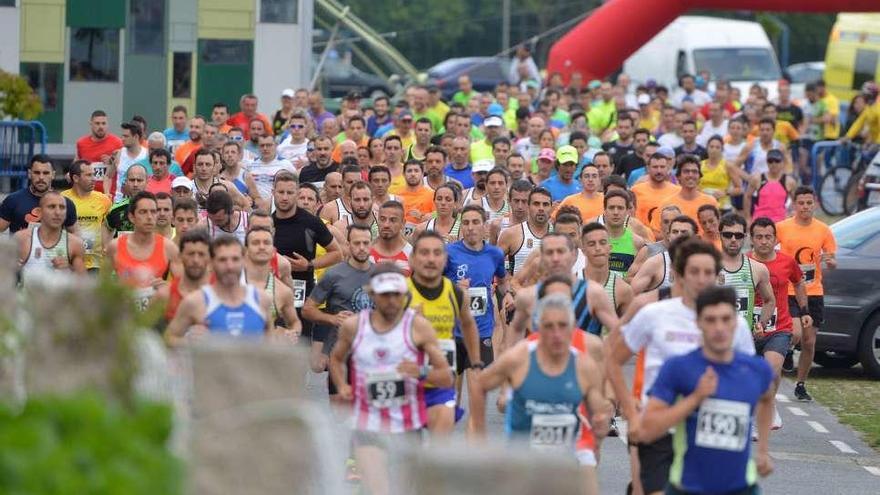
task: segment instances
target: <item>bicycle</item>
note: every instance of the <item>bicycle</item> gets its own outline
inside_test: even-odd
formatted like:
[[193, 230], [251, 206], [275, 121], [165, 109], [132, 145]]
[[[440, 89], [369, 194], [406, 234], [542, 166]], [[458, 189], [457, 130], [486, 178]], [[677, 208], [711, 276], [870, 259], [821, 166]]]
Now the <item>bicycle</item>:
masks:
[[835, 140], [815, 142], [811, 155], [812, 166], [815, 171], [818, 167], [818, 161], [820, 154], [824, 159], [825, 171], [816, 188], [820, 206], [825, 213], [830, 216], [839, 216], [849, 214], [854, 200], [847, 198], [850, 193], [850, 186], [854, 176], [859, 175], [866, 168], [871, 158], [866, 157], [856, 145]]
[[869, 160], [867, 166], [853, 174], [848, 183], [844, 197], [844, 209], [846, 214], [849, 215], [880, 204], [880, 153], [876, 153], [876, 147], [862, 153], [863, 157], [869, 156], [873, 150], [873, 155]]

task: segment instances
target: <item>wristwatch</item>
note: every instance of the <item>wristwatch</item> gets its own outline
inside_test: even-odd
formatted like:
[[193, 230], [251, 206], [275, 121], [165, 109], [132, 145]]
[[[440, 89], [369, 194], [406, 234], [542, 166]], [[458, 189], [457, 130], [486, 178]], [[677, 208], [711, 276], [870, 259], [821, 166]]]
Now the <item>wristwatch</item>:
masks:
[[308, 260], [308, 264], [307, 266], [308, 270], [313, 270], [314, 268], [314, 263], [311, 259], [309, 262]]
[[482, 361], [472, 362], [470, 368], [473, 369], [483, 370], [485, 367], [485, 365]]

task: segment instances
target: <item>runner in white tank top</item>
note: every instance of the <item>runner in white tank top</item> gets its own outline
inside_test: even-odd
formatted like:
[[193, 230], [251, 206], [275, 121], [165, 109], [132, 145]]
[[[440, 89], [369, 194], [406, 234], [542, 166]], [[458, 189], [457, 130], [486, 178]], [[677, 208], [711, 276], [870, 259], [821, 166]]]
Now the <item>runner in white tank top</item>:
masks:
[[[527, 222], [524, 222], [519, 225], [522, 230], [522, 243], [518, 249], [513, 254], [508, 256], [507, 264], [508, 272], [514, 275], [517, 270], [524, 266], [525, 262], [529, 255], [534, 250], [540, 250], [542, 239], [536, 236], [531, 230]], [[550, 226], [548, 232], [552, 232], [552, 226]]]
[[[207, 228], [210, 236], [213, 239], [222, 234], [235, 236], [244, 245], [249, 223], [247, 215], [244, 212], [238, 211], [239, 216], [239, 220], [236, 226], [231, 230], [227, 230], [214, 223], [211, 219], [206, 217]], [[229, 214], [234, 218], [235, 212]]]
[[336, 205], [338, 213], [339, 220], [346, 219], [350, 225], [352, 215], [351, 211], [345, 207], [344, 203], [341, 198], [336, 198], [334, 201]]
[[68, 233], [65, 229], [61, 229], [61, 234], [58, 241], [53, 246], [49, 247], [44, 246], [39, 236], [41, 225], [37, 224], [31, 230], [31, 240], [30, 249], [27, 256], [23, 261], [21, 267], [22, 279], [26, 280], [28, 275], [37, 272], [43, 272], [54, 271], [53, 259], [58, 258], [69, 260]]

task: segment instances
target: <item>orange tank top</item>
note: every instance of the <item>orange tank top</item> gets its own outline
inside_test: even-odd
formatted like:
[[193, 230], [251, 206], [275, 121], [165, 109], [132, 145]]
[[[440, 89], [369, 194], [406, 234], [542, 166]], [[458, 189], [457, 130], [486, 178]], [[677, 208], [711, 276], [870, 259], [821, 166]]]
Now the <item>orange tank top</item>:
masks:
[[162, 236], [154, 234], [154, 245], [151, 255], [145, 260], [135, 259], [131, 254], [127, 245], [129, 235], [123, 235], [118, 240], [117, 252], [114, 261], [114, 266], [118, 279], [123, 283], [132, 287], [139, 288], [151, 286], [153, 281], [157, 278], [165, 278], [169, 267], [169, 262], [165, 253], [164, 240]]

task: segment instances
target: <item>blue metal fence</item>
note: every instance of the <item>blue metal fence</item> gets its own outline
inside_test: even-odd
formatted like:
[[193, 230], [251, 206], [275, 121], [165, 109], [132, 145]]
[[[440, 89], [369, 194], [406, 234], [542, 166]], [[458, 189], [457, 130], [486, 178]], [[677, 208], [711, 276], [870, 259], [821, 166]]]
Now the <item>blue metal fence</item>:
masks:
[[8, 192], [16, 190], [24, 186], [26, 180], [28, 163], [35, 154], [46, 153], [47, 137], [46, 129], [40, 121], [15, 121], [0, 121], [0, 180], [4, 185], [8, 183]]

